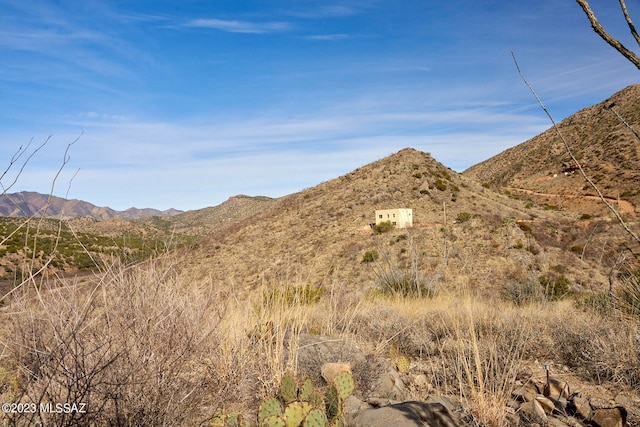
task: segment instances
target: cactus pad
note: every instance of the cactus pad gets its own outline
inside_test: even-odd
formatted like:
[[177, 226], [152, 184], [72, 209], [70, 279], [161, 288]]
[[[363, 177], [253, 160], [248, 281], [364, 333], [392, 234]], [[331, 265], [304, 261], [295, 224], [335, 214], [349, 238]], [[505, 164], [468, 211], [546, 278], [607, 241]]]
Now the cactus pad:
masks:
[[396, 364], [397, 368], [400, 373], [405, 373], [409, 371], [411, 362], [409, 358], [405, 355], [400, 354], [397, 359]]
[[301, 386], [299, 400], [306, 402], [310, 402], [310, 400], [312, 396], [314, 391], [314, 387], [312, 382], [310, 378], [306, 378], [303, 383], [302, 388]]
[[342, 372], [335, 378], [334, 382], [336, 390], [341, 401], [343, 401], [353, 393], [355, 387], [354, 380], [351, 374], [347, 372]]
[[313, 407], [322, 408], [326, 407], [325, 406], [325, 400], [323, 395], [320, 391], [316, 390], [314, 390], [311, 394], [311, 395], [308, 401]]
[[241, 424], [241, 417], [239, 414], [235, 413], [230, 413], [227, 417], [227, 418], [226, 422], [228, 426], [240, 426]]
[[311, 410], [311, 405], [305, 402], [293, 402], [284, 409], [284, 415], [285, 427], [297, 427], [301, 425], [307, 415]]
[[326, 409], [327, 415], [331, 418], [337, 417], [341, 411], [341, 404], [338, 393], [335, 386], [332, 385], [328, 388], [326, 396], [327, 399], [326, 404]]
[[265, 420], [270, 417], [274, 416], [278, 417], [281, 416], [283, 411], [280, 403], [275, 397], [270, 399], [266, 400], [260, 405], [258, 414], [261, 426]]
[[260, 424], [261, 427], [285, 427], [285, 423], [283, 419], [279, 416], [275, 415], [268, 417], [261, 421]]
[[282, 378], [281, 383], [280, 389], [280, 393], [285, 403], [289, 403], [295, 401], [297, 398], [298, 391], [298, 387], [294, 376], [289, 373], [285, 373]]
[[318, 409], [312, 409], [309, 413], [305, 419], [302, 427], [324, 427], [327, 425], [327, 421], [326, 416], [322, 410]]

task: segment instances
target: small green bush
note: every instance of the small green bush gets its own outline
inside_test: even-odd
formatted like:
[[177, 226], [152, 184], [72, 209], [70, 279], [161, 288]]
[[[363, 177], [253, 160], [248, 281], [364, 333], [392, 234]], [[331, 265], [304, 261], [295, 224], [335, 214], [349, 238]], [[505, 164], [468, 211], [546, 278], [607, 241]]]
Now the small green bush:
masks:
[[470, 220], [472, 216], [471, 213], [467, 212], [459, 212], [457, 215], [457, 221], [461, 223], [466, 222]]
[[374, 225], [373, 229], [376, 234], [380, 234], [385, 233], [389, 231], [394, 228], [393, 224], [389, 221], [384, 221]]
[[294, 286], [292, 285], [288, 285], [284, 287], [275, 287], [268, 290], [263, 293], [263, 304], [265, 307], [272, 306], [275, 304], [283, 304], [287, 306], [304, 305], [310, 305], [319, 301], [323, 290], [308, 283], [305, 285]]
[[440, 179], [439, 178], [434, 182], [435, 188], [436, 188], [440, 191], [445, 191], [447, 187], [447, 184]]
[[563, 298], [569, 293], [570, 289], [570, 283], [568, 279], [563, 274], [555, 280], [545, 275], [539, 276], [539, 283], [543, 286], [546, 297], [551, 300], [558, 300]]
[[362, 262], [365, 263], [371, 263], [376, 261], [379, 257], [379, 253], [375, 250], [369, 250], [363, 255]]

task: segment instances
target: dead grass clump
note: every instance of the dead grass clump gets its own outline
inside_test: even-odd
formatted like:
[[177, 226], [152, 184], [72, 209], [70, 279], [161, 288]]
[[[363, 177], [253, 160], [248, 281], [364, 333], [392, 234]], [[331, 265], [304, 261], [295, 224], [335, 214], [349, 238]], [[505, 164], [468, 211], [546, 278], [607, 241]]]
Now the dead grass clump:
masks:
[[[567, 308], [563, 314], [562, 318], [546, 319], [550, 324], [554, 323], [553, 332], [554, 343], [551, 359], [567, 366], [585, 379], [600, 384], [612, 383], [624, 387], [632, 387], [640, 391], [640, 323], [620, 316], [614, 316], [611, 311], [606, 315], [600, 315], [594, 312], [580, 313], [576, 311], [571, 311]], [[560, 328], [556, 326], [554, 320], [562, 325]]]
[[530, 341], [529, 313], [519, 313], [503, 304], [494, 304], [487, 306], [466, 301], [455, 308], [443, 313], [440, 320], [448, 329], [449, 342], [441, 347], [442, 351], [440, 356], [449, 370], [449, 374], [443, 386], [451, 393], [458, 394], [466, 404], [471, 414], [480, 425], [502, 426], [506, 415], [505, 408], [511, 394], [515, 380]]

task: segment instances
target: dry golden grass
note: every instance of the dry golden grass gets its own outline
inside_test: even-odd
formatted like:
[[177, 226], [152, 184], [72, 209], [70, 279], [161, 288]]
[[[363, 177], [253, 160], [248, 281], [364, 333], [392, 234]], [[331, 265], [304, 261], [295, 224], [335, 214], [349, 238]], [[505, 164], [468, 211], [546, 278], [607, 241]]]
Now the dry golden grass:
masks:
[[[464, 403], [470, 421], [476, 425], [499, 426], [505, 423], [506, 407], [517, 373], [526, 366], [539, 367], [544, 360], [568, 367], [575, 381], [640, 391], [640, 322], [581, 310], [569, 301], [518, 306], [502, 300], [479, 297], [472, 292], [443, 292], [428, 300], [348, 292], [338, 285], [325, 289], [320, 299], [281, 290], [306, 286], [289, 278], [267, 284], [241, 297], [231, 283], [196, 282], [179, 274], [180, 259], [169, 256], [134, 267], [114, 266], [88, 284], [50, 283], [28, 288], [1, 309], [0, 389], [3, 402], [87, 402], [89, 414], [62, 414], [5, 415], [5, 422], [26, 426], [38, 421], [61, 426], [77, 423], [140, 425], [189, 425], [206, 421], [216, 409], [249, 413], [255, 411], [261, 399], [274, 394], [283, 371], [297, 371], [298, 335], [315, 334], [353, 340], [372, 361], [389, 357], [391, 348], [411, 359], [411, 374], [425, 374], [430, 382], [430, 393], [453, 395]], [[412, 399], [426, 398], [426, 390], [410, 390]], [[367, 385], [361, 371], [355, 370], [357, 382]]]

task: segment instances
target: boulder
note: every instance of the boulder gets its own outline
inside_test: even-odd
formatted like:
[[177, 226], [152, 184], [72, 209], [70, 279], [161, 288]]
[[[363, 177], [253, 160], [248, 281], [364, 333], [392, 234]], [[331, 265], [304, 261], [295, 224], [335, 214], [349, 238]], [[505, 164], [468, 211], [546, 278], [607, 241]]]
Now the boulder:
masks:
[[592, 410], [588, 400], [580, 395], [571, 396], [568, 403], [568, 412], [573, 415], [580, 419], [588, 419], [591, 415]]
[[351, 427], [386, 427], [390, 426], [401, 427], [458, 427], [459, 423], [444, 403], [436, 402], [431, 403], [414, 401], [409, 401], [378, 408], [366, 409], [357, 413], [348, 425]]
[[625, 408], [619, 406], [614, 408], [605, 408], [595, 409], [590, 420], [591, 425], [602, 427], [626, 427], [627, 412]]
[[535, 423], [545, 424], [548, 420], [548, 417], [540, 403], [535, 399], [528, 402], [523, 403], [518, 410], [518, 411], [522, 420], [530, 424]]
[[372, 397], [385, 398], [396, 400], [401, 400], [405, 398], [406, 390], [405, 385], [398, 372], [394, 368], [387, 364], [387, 367], [376, 381], [370, 394]]
[[527, 402], [533, 400], [536, 396], [540, 394], [540, 392], [536, 384], [531, 381], [527, 381], [527, 382], [520, 386], [514, 389], [512, 393], [513, 398], [519, 401], [523, 402]]
[[565, 381], [561, 380], [557, 378], [551, 377], [545, 385], [543, 391], [544, 396], [551, 397], [557, 399], [564, 398], [568, 398], [571, 394], [569, 384]]

